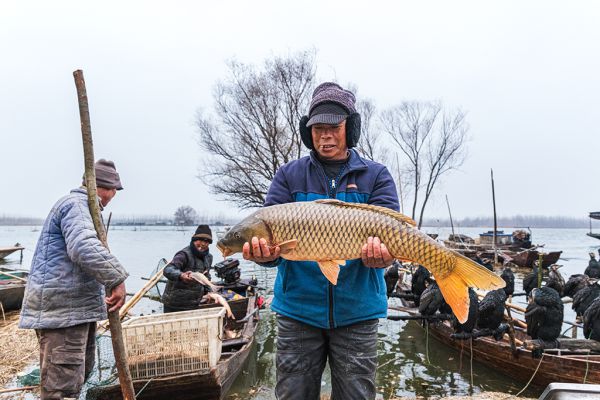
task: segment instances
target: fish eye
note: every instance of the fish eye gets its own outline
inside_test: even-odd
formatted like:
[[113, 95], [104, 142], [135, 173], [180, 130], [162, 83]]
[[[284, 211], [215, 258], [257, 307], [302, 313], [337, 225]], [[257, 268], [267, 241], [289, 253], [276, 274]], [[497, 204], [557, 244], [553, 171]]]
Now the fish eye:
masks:
[[237, 239], [241, 239], [241, 236], [239, 232], [235, 232], [234, 237]]

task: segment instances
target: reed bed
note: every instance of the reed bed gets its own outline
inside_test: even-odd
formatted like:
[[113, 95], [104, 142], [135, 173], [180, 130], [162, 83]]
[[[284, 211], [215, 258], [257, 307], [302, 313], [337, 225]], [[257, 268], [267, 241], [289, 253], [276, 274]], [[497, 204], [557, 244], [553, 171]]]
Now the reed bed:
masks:
[[18, 325], [20, 311], [8, 312], [4, 315], [0, 314], [0, 353], [2, 360], [0, 364], [0, 389], [5, 387], [15, 376], [33, 362], [37, 362], [39, 357], [39, 348], [37, 338], [34, 330], [19, 330]]

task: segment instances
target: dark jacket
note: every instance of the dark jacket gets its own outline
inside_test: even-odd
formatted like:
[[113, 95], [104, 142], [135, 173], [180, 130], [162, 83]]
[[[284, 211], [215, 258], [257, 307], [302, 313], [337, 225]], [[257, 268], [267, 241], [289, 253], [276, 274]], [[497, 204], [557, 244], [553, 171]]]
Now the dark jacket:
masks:
[[164, 269], [163, 274], [168, 280], [162, 299], [163, 304], [173, 309], [184, 310], [191, 310], [197, 308], [206, 291], [205, 287], [198, 282], [186, 283], [180, 280], [181, 273], [189, 271], [204, 273], [210, 280], [210, 275], [209, 271], [211, 267], [213, 258], [211, 254], [207, 253], [204, 257], [198, 257], [192, 251], [190, 245], [176, 253], [172, 261]]
[[[321, 272], [316, 262], [310, 261], [292, 261], [280, 259], [271, 264], [277, 265], [278, 271], [274, 289], [275, 293], [272, 309], [278, 313], [293, 319], [321, 328], [331, 328], [349, 325], [366, 320], [386, 317], [387, 311], [386, 286], [383, 275], [385, 270], [368, 268], [364, 266], [361, 259], [349, 260], [341, 268], [337, 286], [330, 284]], [[314, 152], [310, 155], [286, 164], [278, 170], [267, 194], [265, 206], [300, 201], [311, 201], [328, 197], [348, 202], [364, 203], [386, 207], [398, 211], [399, 207], [395, 184], [387, 168], [381, 164], [361, 158], [355, 150], [350, 150], [350, 157], [340, 173], [338, 179], [328, 179]]]
[[123, 282], [128, 274], [115, 256], [102, 245], [97, 236], [88, 206], [87, 192], [84, 187], [73, 190], [54, 205], [45, 221], [34, 253], [23, 302], [19, 327], [29, 329], [47, 329], [64, 328], [85, 323], [106, 319], [105, 288], [111, 289]]

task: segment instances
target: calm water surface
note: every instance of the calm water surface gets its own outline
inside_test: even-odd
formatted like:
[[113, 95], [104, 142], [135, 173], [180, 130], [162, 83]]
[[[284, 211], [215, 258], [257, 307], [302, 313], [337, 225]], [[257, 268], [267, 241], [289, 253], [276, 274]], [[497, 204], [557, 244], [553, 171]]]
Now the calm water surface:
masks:
[[[498, 372], [475, 362], [471, 373], [469, 357], [446, 347], [432, 339], [428, 340], [422, 328], [415, 322], [401, 322], [381, 320], [379, 328], [379, 365], [377, 380], [380, 398], [388, 399], [391, 395], [436, 397], [450, 395], [467, 395], [489, 390], [514, 393], [522, 389], [529, 377], [524, 377], [525, 382], [515, 382]], [[191, 227], [181, 230], [176, 230], [170, 227], [113, 227], [108, 236], [112, 252], [118, 257], [130, 273], [126, 285], [129, 292], [135, 292], [147, 282], [140, 278], [150, 276], [161, 258], [169, 259], [179, 250], [187, 245], [195, 228]], [[275, 317], [269, 310], [263, 310], [261, 314], [256, 343], [246, 367], [235, 383], [228, 399], [275, 400], [273, 391], [275, 376]], [[600, 248], [600, 241], [587, 237], [585, 229], [532, 229], [533, 242], [539, 244], [544, 243], [546, 251], [563, 250], [563, 256], [559, 263], [565, 266], [560, 270], [565, 278], [574, 273], [583, 273], [589, 258], [587, 254]], [[0, 226], [0, 246], [9, 246], [18, 242], [25, 246], [21, 267], [28, 270], [39, 234], [40, 227], [22, 227]], [[260, 267], [242, 260], [243, 275], [247, 276], [256, 275], [261, 285], [267, 288], [266, 295], [271, 296], [276, 271]], [[145, 300], [134, 308], [134, 313], [148, 313], [152, 310], [160, 310], [160, 304]], [[441, 238], [447, 238], [451, 228], [424, 228], [427, 233], [438, 233]], [[479, 228], [464, 228], [457, 232], [475, 237], [485, 229]], [[2, 264], [19, 268], [19, 254], [15, 253]], [[327, 369], [323, 379], [323, 394], [330, 391], [330, 377]], [[533, 397], [539, 396], [544, 388], [531, 388], [524, 394]], [[213, 243], [211, 250], [216, 262], [223, 259]], [[575, 317], [568, 304], [565, 309], [565, 318], [572, 321]], [[516, 302], [525, 304], [524, 297], [519, 297]], [[390, 304], [396, 303], [397, 299], [391, 299]], [[522, 287], [517, 282], [517, 291]], [[505, 232], [513, 232], [508, 227]]]

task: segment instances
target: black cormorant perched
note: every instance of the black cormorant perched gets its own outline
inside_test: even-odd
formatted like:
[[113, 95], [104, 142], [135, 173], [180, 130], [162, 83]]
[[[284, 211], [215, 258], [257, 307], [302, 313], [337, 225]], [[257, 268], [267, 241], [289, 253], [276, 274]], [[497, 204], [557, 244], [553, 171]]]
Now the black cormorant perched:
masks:
[[583, 317], [584, 327], [584, 336], [589, 339], [600, 341], [600, 297], [595, 299], [584, 313]]
[[471, 288], [468, 289], [470, 304], [469, 303], [468, 319], [464, 323], [460, 323], [454, 315], [452, 321], [455, 333], [451, 337], [462, 339], [469, 337], [476, 325], [478, 317], [478, 308], [479, 302], [478, 297], [475, 291]]
[[401, 263], [398, 261], [394, 261], [392, 265], [385, 269], [384, 275], [384, 279], [386, 284], [386, 289], [388, 298], [392, 292], [394, 292], [400, 276], [399, 269], [401, 267]]
[[534, 267], [531, 273], [530, 273], [523, 278], [523, 289], [527, 295], [528, 296], [529, 296], [532, 290], [537, 287], [538, 277], [538, 268]]
[[412, 278], [411, 287], [411, 291], [415, 297], [415, 305], [419, 307], [420, 296], [424, 291], [427, 285], [431, 283], [431, 275], [429, 271], [423, 266], [419, 265], [413, 274]]
[[594, 253], [589, 253], [590, 257], [590, 260], [584, 274], [590, 277], [591, 278], [600, 278], [600, 262], [598, 262], [595, 258], [595, 257]]
[[527, 334], [534, 339], [541, 339], [545, 341], [552, 341], [558, 338], [560, 334], [563, 321], [564, 310], [562, 301], [557, 291], [548, 287], [537, 288], [532, 290], [532, 298], [526, 309], [525, 317], [527, 325]]
[[489, 270], [493, 272], [493, 264], [490, 259], [480, 257], [480, 254], [477, 254], [475, 258], [475, 261], [482, 266]]
[[485, 329], [496, 330], [503, 321], [505, 307], [505, 303], [507, 296], [504, 289], [497, 289], [488, 292], [483, 299], [479, 302], [477, 326], [481, 329]]
[[596, 283], [583, 288], [579, 291], [573, 296], [573, 300], [572, 309], [576, 311], [577, 316], [582, 316], [587, 309], [596, 298], [600, 296], [600, 285]]
[[549, 268], [549, 275], [546, 281], [546, 286], [554, 289], [558, 292], [561, 297], [563, 296], [564, 287], [565, 285], [565, 281], [562, 275], [559, 271], [561, 265], [551, 265]]
[[437, 283], [438, 282], [432, 281], [424, 291], [421, 295], [420, 300], [419, 309], [419, 313], [426, 316], [434, 315], [439, 309], [441, 313], [445, 313], [440, 310], [447, 310], [449, 307], [445, 301]]
[[585, 287], [590, 286], [589, 278], [587, 275], [581, 274], [575, 274], [570, 276], [564, 287], [563, 293], [563, 297], [567, 296], [573, 298], [576, 293]]
[[515, 278], [511, 268], [509, 267], [505, 267], [502, 272], [501, 274], [501, 278], [506, 282], [506, 286], [503, 289], [505, 292], [507, 296], [512, 296], [514, 292], [514, 288]]

